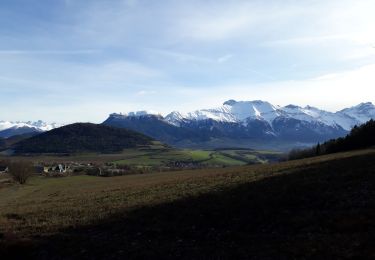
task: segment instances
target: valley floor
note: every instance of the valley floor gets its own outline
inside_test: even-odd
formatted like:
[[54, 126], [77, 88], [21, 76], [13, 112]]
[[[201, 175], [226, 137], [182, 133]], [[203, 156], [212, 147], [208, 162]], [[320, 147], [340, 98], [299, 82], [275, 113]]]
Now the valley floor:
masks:
[[57, 178], [34, 177], [26, 186], [8, 185], [0, 187], [0, 254], [3, 259], [14, 257], [46, 259], [59, 259], [84, 258], [97, 259], [142, 258], [230, 259], [237, 258], [269, 259], [318, 258], [328, 259], [337, 258], [358, 259], [375, 258], [375, 149], [331, 155], [283, 163], [147, 174], [105, 178], [101, 177], [81, 176]]

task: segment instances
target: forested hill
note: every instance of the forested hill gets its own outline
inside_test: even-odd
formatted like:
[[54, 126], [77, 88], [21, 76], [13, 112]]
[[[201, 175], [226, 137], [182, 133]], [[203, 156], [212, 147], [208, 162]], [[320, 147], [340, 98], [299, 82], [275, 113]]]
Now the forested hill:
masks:
[[297, 159], [327, 154], [347, 151], [367, 148], [375, 146], [375, 120], [371, 120], [366, 123], [362, 125], [354, 127], [349, 134], [345, 137], [330, 140], [322, 144], [318, 144], [310, 149], [299, 150], [295, 150], [290, 153], [289, 158], [292, 159]]
[[20, 154], [33, 153], [66, 153], [89, 152], [103, 152], [103, 153], [120, 151], [126, 148], [132, 148], [141, 145], [146, 145], [151, 144], [152, 139], [149, 137], [134, 131], [101, 125], [86, 123], [76, 123], [73, 124], [54, 129], [49, 131], [19, 142], [12, 147], [16, 153]]

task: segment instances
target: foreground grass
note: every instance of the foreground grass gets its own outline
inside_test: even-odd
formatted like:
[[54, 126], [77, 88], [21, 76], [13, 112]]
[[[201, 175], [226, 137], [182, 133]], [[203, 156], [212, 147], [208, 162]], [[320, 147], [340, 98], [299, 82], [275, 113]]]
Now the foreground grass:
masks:
[[343, 258], [375, 256], [374, 244], [375, 232], [375, 160], [375, 150], [367, 150], [275, 164], [164, 173], [106, 178], [81, 176], [56, 179], [34, 177], [27, 186], [8, 186], [0, 189], [0, 253], [12, 255], [21, 251], [29, 257], [48, 258], [56, 254], [66, 258], [77, 257], [101, 258], [142, 257], [230, 258], [235, 257], [281, 258], [310, 257]]

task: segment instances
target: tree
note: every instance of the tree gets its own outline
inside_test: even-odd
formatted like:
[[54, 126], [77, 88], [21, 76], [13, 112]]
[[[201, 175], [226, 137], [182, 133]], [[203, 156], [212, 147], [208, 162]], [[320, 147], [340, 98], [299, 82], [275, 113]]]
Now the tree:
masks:
[[316, 155], [320, 155], [321, 153], [321, 146], [319, 142], [316, 147]]
[[302, 150], [292, 150], [289, 154], [289, 160], [300, 159], [314, 156], [347, 151], [367, 148], [375, 146], [375, 122], [372, 118], [371, 120], [364, 124], [359, 126], [354, 126], [353, 128], [347, 136], [334, 139], [327, 141], [322, 144], [319, 143], [315, 146]]
[[29, 162], [25, 161], [21, 161], [17, 162], [11, 162], [9, 165], [8, 170], [9, 168], [9, 173], [13, 178], [15, 181], [21, 184], [25, 184], [28, 178], [34, 173], [34, 169], [33, 165]]

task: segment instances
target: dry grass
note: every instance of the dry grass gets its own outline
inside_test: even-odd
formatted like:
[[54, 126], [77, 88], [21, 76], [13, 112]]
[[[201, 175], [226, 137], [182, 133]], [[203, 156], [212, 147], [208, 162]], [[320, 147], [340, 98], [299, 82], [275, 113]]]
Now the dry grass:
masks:
[[[227, 168], [184, 171], [104, 178], [87, 176], [80, 176], [61, 178], [55, 178], [33, 177], [27, 185], [13, 185], [0, 188], [0, 241], [6, 249], [10, 241], [43, 241], [43, 237], [57, 236], [66, 230], [75, 230], [85, 227], [95, 226], [99, 223], [106, 223], [110, 220], [128, 216], [143, 209], [157, 207], [193, 198], [199, 202], [201, 197], [207, 194], [231, 194], [232, 190], [242, 186], [258, 183], [284, 176], [294, 176], [307, 171], [323, 173], [330, 174], [330, 171], [335, 171], [347, 161], [357, 158], [375, 158], [375, 150], [366, 150], [331, 155], [295, 161], [274, 164], [246, 166]], [[187, 207], [194, 207], [194, 203], [188, 202]], [[269, 198], [262, 198], [266, 204]], [[288, 183], [293, 183], [293, 179], [288, 179]], [[225, 212], [226, 208], [220, 208], [221, 212]], [[283, 188], [275, 186], [275, 190]], [[174, 207], [168, 209], [173, 211]]]

